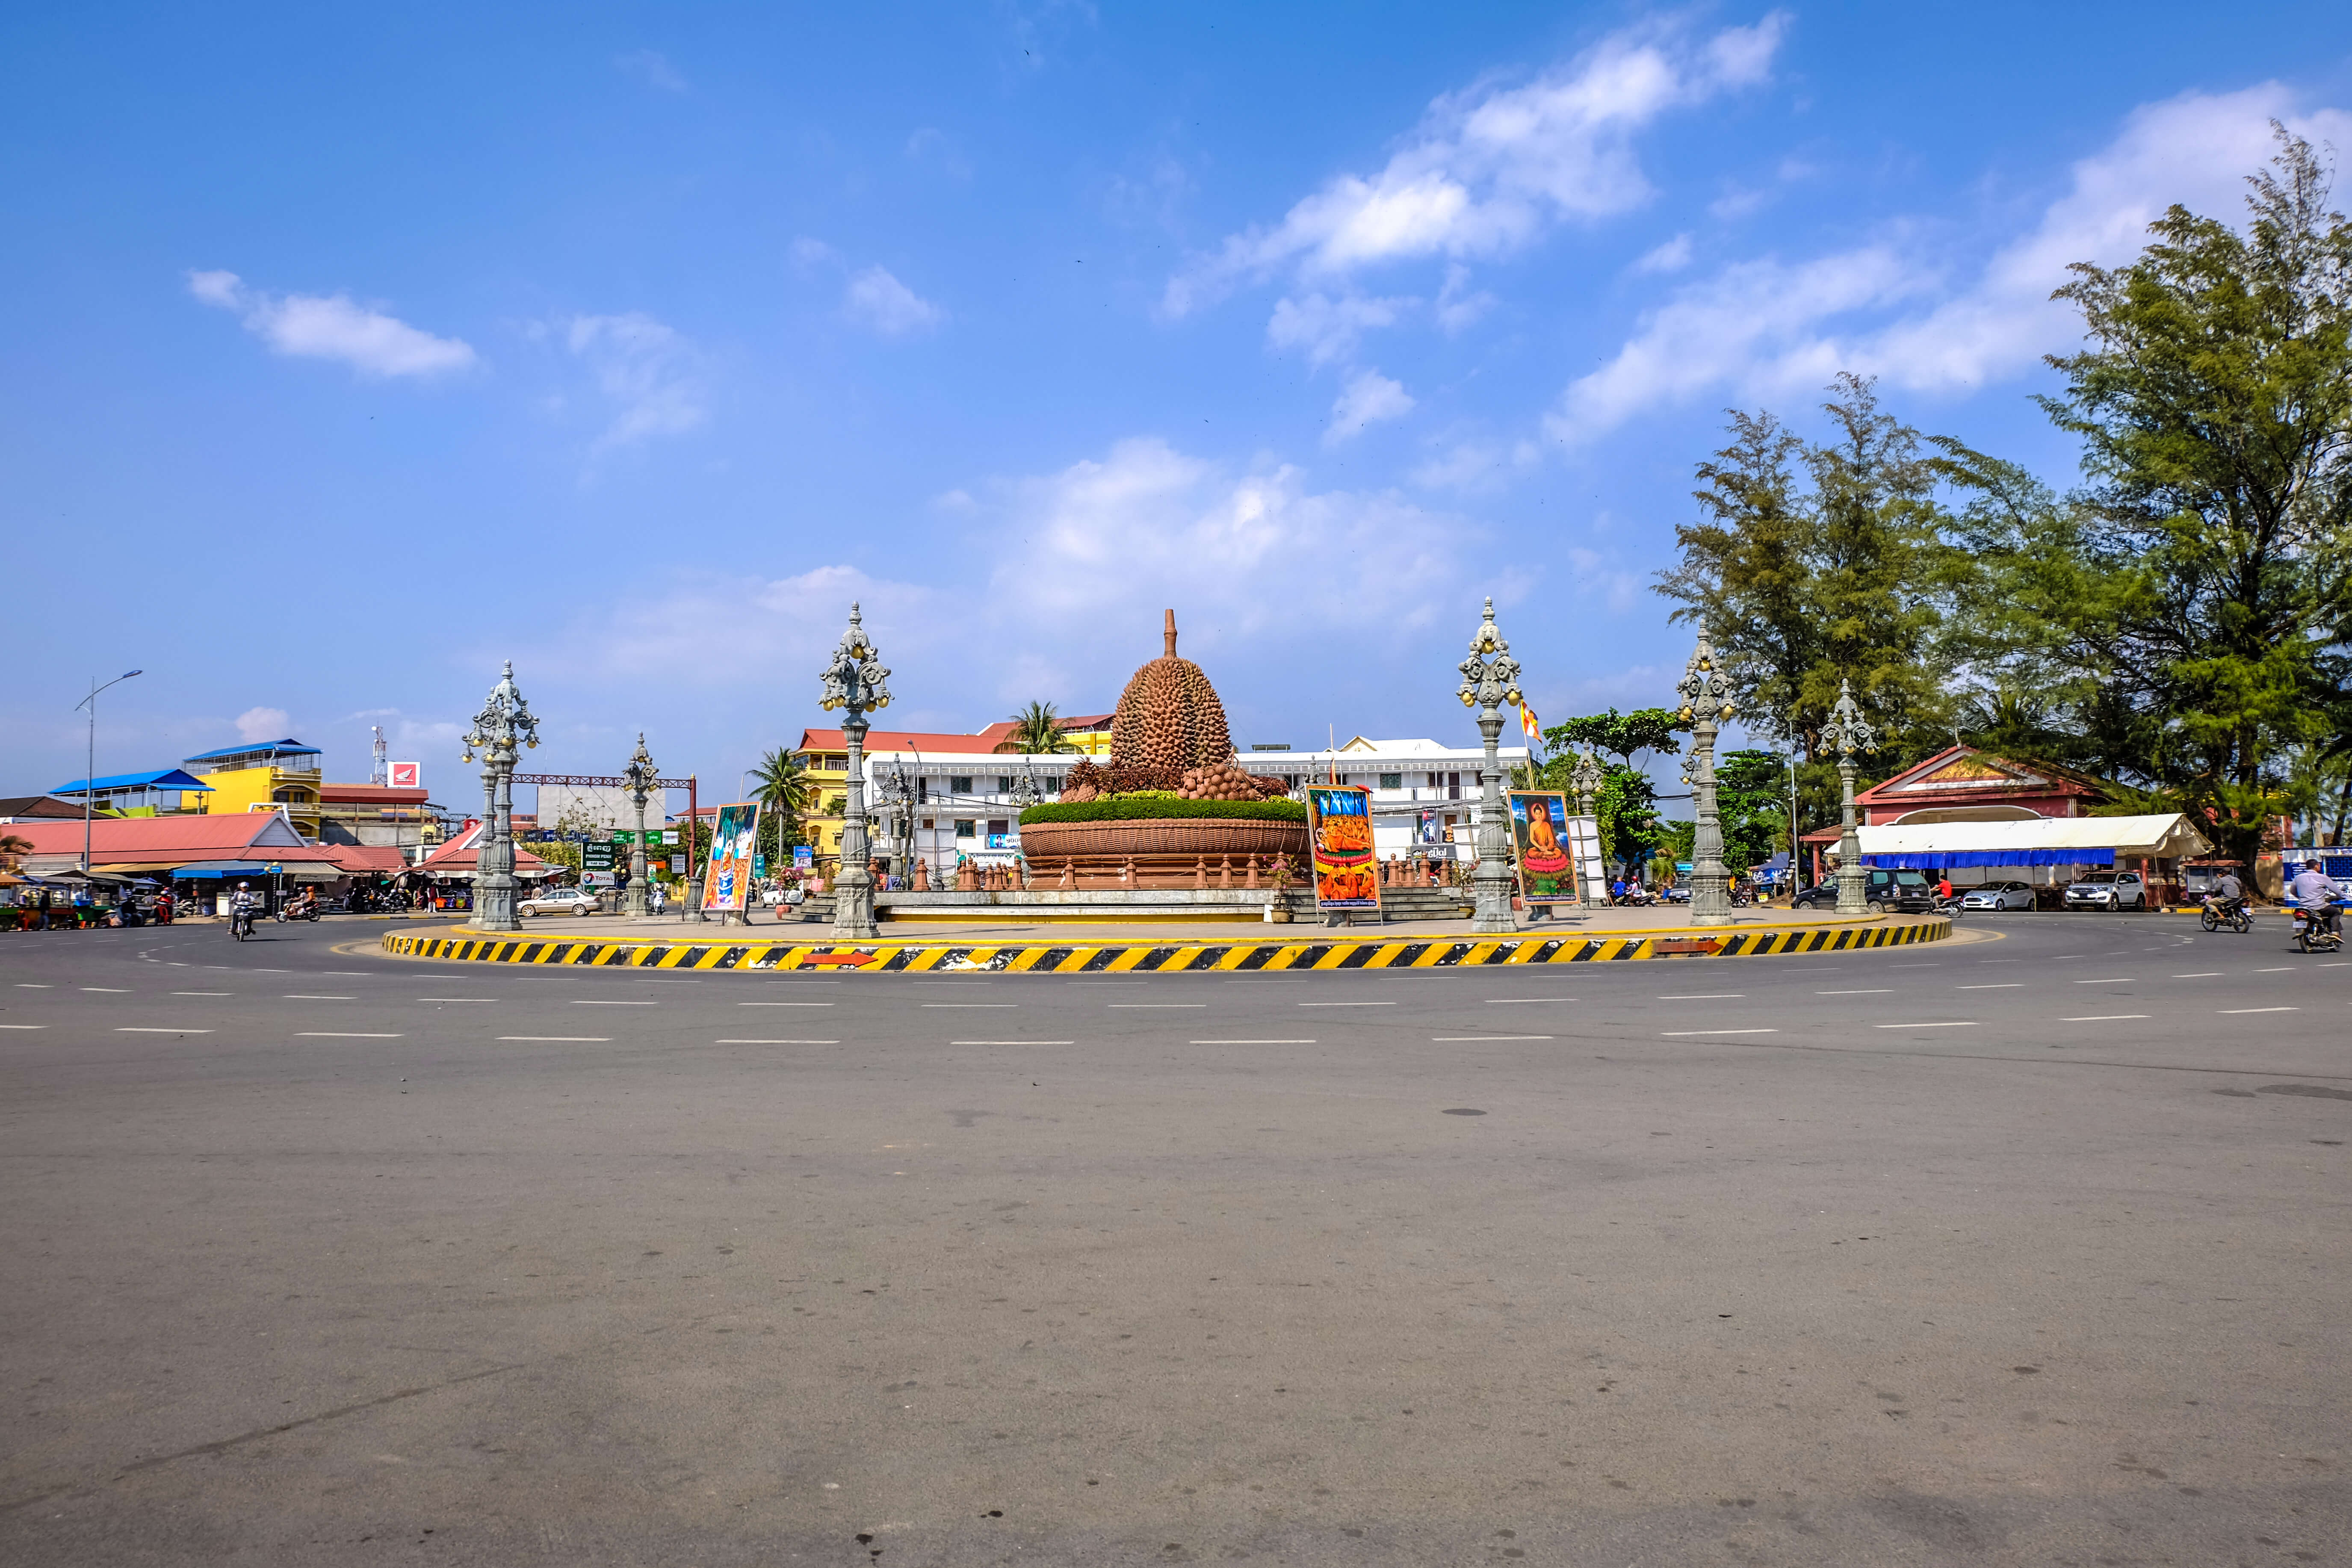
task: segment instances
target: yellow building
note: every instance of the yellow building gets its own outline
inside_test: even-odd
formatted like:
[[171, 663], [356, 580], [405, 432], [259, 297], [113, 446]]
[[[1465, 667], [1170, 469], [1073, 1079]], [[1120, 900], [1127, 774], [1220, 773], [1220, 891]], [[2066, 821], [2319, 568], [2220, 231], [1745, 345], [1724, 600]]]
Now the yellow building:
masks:
[[320, 837], [321, 752], [289, 739], [226, 748], [184, 759], [183, 769], [197, 777], [211, 793], [201, 797], [207, 814], [241, 814], [283, 808], [292, 826], [306, 838], [316, 842]]

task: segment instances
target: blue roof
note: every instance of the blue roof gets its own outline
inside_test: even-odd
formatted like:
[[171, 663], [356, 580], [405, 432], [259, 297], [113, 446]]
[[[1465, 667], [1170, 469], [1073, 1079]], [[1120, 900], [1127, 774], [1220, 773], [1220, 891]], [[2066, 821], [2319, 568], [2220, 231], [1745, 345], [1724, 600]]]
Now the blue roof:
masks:
[[257, 742], [226, 747], [184, 758], [185, 763], [268, 752], [285, 754], [321, 754], [320, 749], [306, 746], [289, 738], [274, 742]]
[[58, 795], [139, 788], [154, 788], [167, 790], [212, 792], [214, 788], [177, 768], [159, 771], [107, 776], [91, 781], [77, 779], [48, 792]]

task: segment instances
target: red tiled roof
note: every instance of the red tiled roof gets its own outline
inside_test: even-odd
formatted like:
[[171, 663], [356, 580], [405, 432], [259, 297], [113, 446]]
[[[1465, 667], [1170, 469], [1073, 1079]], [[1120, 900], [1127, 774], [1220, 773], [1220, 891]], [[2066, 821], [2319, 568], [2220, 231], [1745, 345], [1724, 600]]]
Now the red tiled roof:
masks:
[[321, 846], [337, 868], [349, 873], [391, 874], [404, 871], [409, 868], [406, 857], [400, 847], [389, 846], [346, 845], [326, 845]]
[[[1001, 736], [994, 738], [980, 735], [870, 730], [863, 744], [866, 752], [911, 752], [983, 754], [992, 752]], [[796, 753], [814, 752], [823, 753], [845, 751], [846, 742], [842, 730], [804, 730]]]
[[319, 785], [319, 798], [321, 804], [339, 804], [394, 805], [423, 805], [428, 802], [428, 792], [421, 788], [398, 788], [369, 784], [328, 783]]
[[[89, 826], [93, 864], [249, 859], [314, 861], [329, 858], [323, 852], [303, 841], [275, 811], [241, 814], [194, 815], [94, 820]], [[32, 856], [80, 855], [84, 825], [71, 820], [19, 822], [7, 830], [33, 843]]]
[[[478, 860], [482, 823], [469, 820], [464, 829], [435, 850], [415, 868], [426, 871], [448, 868], [473, 869]], [[543, 868], [548, 864], [518, 844], [514, 847], [516, 871]]]

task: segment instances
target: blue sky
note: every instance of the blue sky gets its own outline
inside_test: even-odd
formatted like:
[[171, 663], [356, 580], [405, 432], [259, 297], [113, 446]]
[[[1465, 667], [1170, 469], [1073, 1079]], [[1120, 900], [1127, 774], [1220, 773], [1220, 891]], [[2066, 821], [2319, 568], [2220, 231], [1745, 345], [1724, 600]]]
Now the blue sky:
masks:
[[856, 597], [895, 676], [894, 723], [969, 731], [1039, 697], [1072, 711], [1108, 710], [1171, 605], [1247, 743], [1363, 732], [1474, 741], [1452, 670], [1490, 592], [1542, 716], [1662, 701], [1688, 649], [1650, 588], [1727, 405], [1772, 407], [1803, 427], [1837, 370], [1874, 373], [1898, 413], [2071, 482], [2074, 456], [2030, 404], [2074, 326], [2046, 298], [2073, 259], [2123, 260], [2167, 201], [2234, 216], [2273, 117], [2352, 147], [2352, 34], [2336, 5], [2269, 5], [2259, 26], [2211, 6], [990, 5], [12, 9], [0, 29], [12, 79], [0, 129], [0, 510], [17, 600], [10, 679], [0, 684], [0, 793], [79, 775], [87, 680], [145, 668], [101, 700], [100, 773], [288, 732], [326, 748], [331, 775], [363, 778], [371, 723], [453, 804], [472, 798], [455, 740], [509, 658], [543, 723], [542, 769], [612, 771], [643, 729], [665, 770], [721, 781], [818, 720], [815, 671]]

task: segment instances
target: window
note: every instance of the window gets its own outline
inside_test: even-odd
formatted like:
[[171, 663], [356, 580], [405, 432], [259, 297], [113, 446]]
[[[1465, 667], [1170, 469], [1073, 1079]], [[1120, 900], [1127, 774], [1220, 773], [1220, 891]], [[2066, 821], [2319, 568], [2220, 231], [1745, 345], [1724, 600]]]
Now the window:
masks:
[[1012, 795], [1017, 786], [1017, 779], [1011, 775], [997, 775], [996, 780], [996, 793], [1003, 795]]
[[1461, 774], [1457, 772], [1446, 773], [1446, 786], [1449, 799], [1461, 799]]
[[921, 820], [921, 826], [923, 830], [928, 831], [935, 830], [935, 819], [927, 817]]
[[929, 798], [929, 777], [919, 775], [916, 784], [915, 798], [918, 804], [926, 803]]
[[1062, 787], [1062, 781], [1058, 776], [1048, 775], [1041, 782], [1040, 792], [1044, 796], [1057, 796]]
[[990, 819], [988, 823], [988, 832], [992, 836], [1003, 836], [1010, 833], [1011, 826], [1009, 819]]
[[962, 795], [972, 794], [973, 789], [973, 779], [967, 775], [950, 776], [949, 783], [950, 794]]
[[971, 819], [956, 819], [954, 823], [954, 835], [959, 838], [969, 838], [976, 837], [976, 822]]
[[1399, 773], [1383, 773], [1379, 775], [1379, 788], [1385, 790], [1398, 790], [1402, 788], [1402, 774]]

